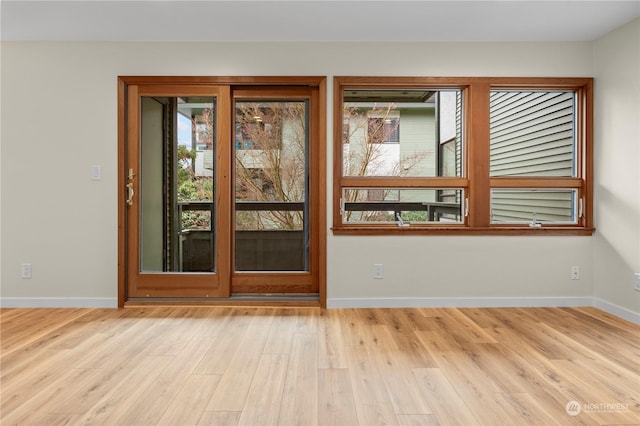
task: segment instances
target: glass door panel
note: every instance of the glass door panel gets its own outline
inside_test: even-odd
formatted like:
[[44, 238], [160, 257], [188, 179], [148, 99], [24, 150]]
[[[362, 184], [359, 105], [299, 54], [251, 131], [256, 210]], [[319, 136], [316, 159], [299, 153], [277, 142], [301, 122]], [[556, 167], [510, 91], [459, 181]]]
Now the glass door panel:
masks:
[[192, 86], [132, 85], [128, 87], [127, 128], [127, 177], [128, 297], [229, 297], [229, 215], [228, 166], [218, 167], [219, 156], [228, 156], [230, 151], [225, 143], [221, 146], [217, 141], [230, 138], [229, 89], [218, 86]]
[[309, 272], [309, 267], [309, 145], [308, 100], [267, 100], [235, 99], [234, 148], [235, 231], [235, 271], [282, 271]]
[[214, 125], [215, 121], [215, 97], [141, 97], [141, 152], [140, 177], [141, 225], [140, 272], [215, 272], [215, 227], [211, 225], [215, 217], [214, 194], [214, 154], [216, 142]]

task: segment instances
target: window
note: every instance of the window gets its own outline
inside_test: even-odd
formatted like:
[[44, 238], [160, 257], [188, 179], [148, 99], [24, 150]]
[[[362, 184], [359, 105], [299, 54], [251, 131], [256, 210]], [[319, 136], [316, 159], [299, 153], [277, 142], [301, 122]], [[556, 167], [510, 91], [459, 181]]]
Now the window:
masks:
[[[490, 173], [492, 177], [518, 177], [518, 185], [528, 184], [531, 188], [517, 189], [496, 180], [491, 189], [491, 224], [524, 223], [534, 227], [550, 224], [576, 224], [579, 218], [577, 190], [571, 188], [577, 175], [576, 140], [576, 92], [571, 90], [491, 90], [490, 95]], [[566, 183], [566, 188], [538, 188], [541, 179], [552, 179], [555, 186]]]
[[334, 164], [341, 165], [334, 170], [334, 234], [420, 233], [425, 234], [551, 234], [588, 235], [592, 234], [592, 78], [448, 78], [334, 77], [334, 122], [339, 123], [334, 132]]
[[368, 117], [367, 134], [367, 139], [368, 143], [399, 143], [399, 118], [395, 117]]

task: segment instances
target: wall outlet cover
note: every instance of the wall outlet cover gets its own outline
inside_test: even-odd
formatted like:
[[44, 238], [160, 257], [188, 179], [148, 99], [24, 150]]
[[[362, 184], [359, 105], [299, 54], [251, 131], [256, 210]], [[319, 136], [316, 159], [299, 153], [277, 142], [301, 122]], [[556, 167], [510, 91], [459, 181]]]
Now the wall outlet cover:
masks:
[[32, 265], [29, 263], [25, 263], [21, 264], [21, 278], [25, 279], [29, 279], [32, 278]]
[[383, 264], [374, 264], [373, 267], [372, 271], [372, 275], [374, 279], [382, 279], [384, 274]]
[[572, 266], [571, 269], [571, 279], [574, 280], [579, 280], [580, 278], [580, 267], [578, 266]]

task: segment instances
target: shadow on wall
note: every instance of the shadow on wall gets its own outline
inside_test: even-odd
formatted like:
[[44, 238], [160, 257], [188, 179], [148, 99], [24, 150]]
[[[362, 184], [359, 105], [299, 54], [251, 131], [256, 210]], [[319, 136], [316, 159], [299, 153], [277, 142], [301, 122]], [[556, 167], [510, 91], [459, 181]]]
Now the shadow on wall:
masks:
[[[610, 262], [617, 258], [621, 259], [624, 267], [632, 273], [640, 271], [640, 206], [635, 206], [627, 199], [618, 196], [606, 187], [599, 185], [595, 185], [595, 223], [596, 231], [594, 235], [601, 243], [596, 246], [614, 255], [603, 260], [607, 262], [608, 269], [615, 268]], [[594, 260], [601, 260], [597, 252]]]

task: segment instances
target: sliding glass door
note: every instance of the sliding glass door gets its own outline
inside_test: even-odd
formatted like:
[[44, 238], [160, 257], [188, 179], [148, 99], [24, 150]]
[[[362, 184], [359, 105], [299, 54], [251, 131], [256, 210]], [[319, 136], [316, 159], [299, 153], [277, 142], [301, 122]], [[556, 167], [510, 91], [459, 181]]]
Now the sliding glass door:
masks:
[[320, 203], [320, 164], [323, 153], [319, 143], [319, 116], [318, 87], [262, 87], [206, 84], [129, 84], [126, 88], [126, 141], [123, 160], [124, 190], [121, 200], [125, 217], [126, 251], [126, 299], [153, 298], [224, 298], [237, 294], [318, 294], [321, 259], [320, 228], [324, 222], [324, 211]]

